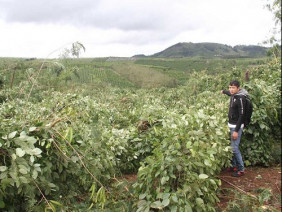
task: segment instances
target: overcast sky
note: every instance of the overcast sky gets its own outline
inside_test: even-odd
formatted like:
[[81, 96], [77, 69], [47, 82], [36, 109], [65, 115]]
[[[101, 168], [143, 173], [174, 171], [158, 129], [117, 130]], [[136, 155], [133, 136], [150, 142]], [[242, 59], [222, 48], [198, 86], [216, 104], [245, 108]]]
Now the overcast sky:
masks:
[[64, 48], [68, 48], [72, 42], [80, 41], [86, 48], [86, 52], [80, 56], [85, 57], [130, 56], [137, 54], [151, 55], [179, 42], [212, 42], [226, 44], [231, 46], [238, 45], [256, 45], [261, 43], [271, 35], [271, 31], [274, 26], [273, 15], [265, 7], [267, 0], [0, 0], [0, 57], [48, 57], [56, 57]]

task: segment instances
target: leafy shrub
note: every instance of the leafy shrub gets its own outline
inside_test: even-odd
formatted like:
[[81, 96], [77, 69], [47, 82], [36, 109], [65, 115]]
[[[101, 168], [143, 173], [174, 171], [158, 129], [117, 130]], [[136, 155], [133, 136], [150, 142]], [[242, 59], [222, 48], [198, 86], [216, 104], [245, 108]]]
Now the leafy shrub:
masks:
[[270, 64], [270, 65], [262, 67], [254, 71], [253, 74], [257, 78], [245, 84], [245, 86], [249, 92], [254, 106], [254, 112], [252, 118], [251, 124], [245, 131], [245, 135], [242, 139], [242, 146], [243, 154], [246, 160], [247, 165], [254, 165], [259, 164], [269, 166], [273, 161], [273, 154], [275, 143], [279, 142], [281, 138], [281, 81], [276, 80], [281, 77], [281, 70], [277, 63], [274, 65]]
[[[226, 73], [212, 76], [205, 71], [191, 74], [186, 84], [177, 88], [135, 89], [121, 89], [108, 86], [99, 87], [102, 83], [95, 85], [82, 84], [77, 88], [75, 83], [70, 86], [63, 82], [59, 92], [37, 83], [33, 84], [24, 80], [9, 89], [1, 89], [1, 93], [6, 99], [0, 106], [0, 178], [1, 182], [0, 199], [0, 207], [6, 210], [31, 210], [38, 211], [55, 207], [63, 207], [69, 210], [91, 208], [91, 210], [131, 210], [203, 211], [215, 211], [215, 204], [218, 200], [216, 192], [221, 183], [216, 177], [222, 168], [228, 165], [231, 155], [227, 119], [228, 101], [219, 91], [226, 87], [231, 79], [235, 78], [239, 79], [251, 95], [255, 109], [251, 125], [244, 132], [242, 143], [243, 156], [248, 165], [259, 164], [269, 165], [272, 160], [273, 146], [280, 140], [281, 114], [281, 76], [279, 64], [269, 61], [269, 63], [250, 70], [251, 76], [249, 83], [244, 81], [244, 70], [235, 67]], [[117, 192], [126, 188], [118, 182], [117, 177], [126, 173], [136, 173], [138, 169], [138, 182], [119, 196]], [[60, 84], [62, 79], [46, 78], [50, 74], [47, 70], [42, 79], [46, 80], [45, 85]], [[139, 123], [147, 122], [146, 129], [140, 130]], [[46, 200], [42, 201], [43, 196]]]
[[136, 192], [139, 197], [139, 201], [137, 204], [138, 211], [148, 211], [153, 208], [168, 211], [194, 210], [201, 211], [215, 211], [214, 205], [218, 200], [216, 192], [221, 182], [215, 177], [225, 165], [229, 164], [230, 153], [229, 142], [226, 138], [229, 130], [226, 126], [226, 118], [223, 118], [222, 108], [223, 104], [222, 100], [209, 92], [199, 96], [202, 104], [208, 103], [207, 106], [198, 105], [190, 107], [185, 115], [174, 113], [165, 115], [162, 122], [163, 128], [158, 133], [162, 135], [161, 144], [153, 151], [153, 155], [148, 157], [139, 169], [138, 174], [138, 180], [135, 186]]

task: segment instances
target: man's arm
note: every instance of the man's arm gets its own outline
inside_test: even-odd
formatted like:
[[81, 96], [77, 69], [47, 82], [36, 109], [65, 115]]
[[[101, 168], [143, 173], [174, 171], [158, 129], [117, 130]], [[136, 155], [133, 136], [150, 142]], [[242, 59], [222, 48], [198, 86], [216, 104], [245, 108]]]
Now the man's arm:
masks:
[[225, 95], [231, 96], [231, 94], [229, 90], [222, 90], [221, 93], [223, 94], [227, 94]]

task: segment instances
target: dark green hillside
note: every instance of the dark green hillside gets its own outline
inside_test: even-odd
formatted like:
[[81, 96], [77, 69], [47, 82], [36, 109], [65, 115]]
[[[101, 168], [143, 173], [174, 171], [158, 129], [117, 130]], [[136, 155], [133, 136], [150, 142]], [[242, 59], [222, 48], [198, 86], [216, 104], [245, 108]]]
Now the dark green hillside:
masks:
[[268, 48], [254, 45], [244, 46], [246, 45], [237, 45], [236, 47], [235, 45], [233, 49], [237, 52], [242, 56], [251, 57], [264, 57], [266, 54]]
[[187, 43], [178, 43], [162, 51], [152, 55], [151, 57], [171, 58], [192, 57], [206, 57], [210, 58], [212, 57], [229, 58], [252, 57], [265, 57], [267, 49], [266, 47], [257, 46], [251, 45], [253, 46], [246, 46], [242, 45], [233, 47], [227, 45], [216, 43], [190, 43], [192, 42]]

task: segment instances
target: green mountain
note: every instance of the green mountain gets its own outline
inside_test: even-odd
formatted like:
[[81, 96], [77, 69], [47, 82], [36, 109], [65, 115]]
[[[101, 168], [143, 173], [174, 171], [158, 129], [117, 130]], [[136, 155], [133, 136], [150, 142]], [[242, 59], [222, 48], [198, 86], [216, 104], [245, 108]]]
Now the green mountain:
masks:
[[238, 45], [233, 47], [227, 45], [216, 43], [190, 43], [192, 42], [187, 43], [178, 43], [160, 52], [154, 54], [148, 57], [174, 58], [189, 57], [214, 57], [231, 58], [248, 57], [252, 58], [257, 57], [265, 57], [268, 48], [254, 45], [244, 46], [246, 45]]

